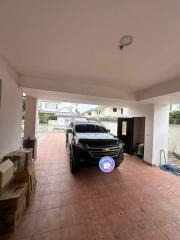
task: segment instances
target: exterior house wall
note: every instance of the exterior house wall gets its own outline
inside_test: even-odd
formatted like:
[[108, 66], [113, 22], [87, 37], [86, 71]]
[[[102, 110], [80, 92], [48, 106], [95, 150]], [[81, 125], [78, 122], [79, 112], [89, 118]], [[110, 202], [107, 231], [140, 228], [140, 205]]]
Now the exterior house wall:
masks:
[[173, 111], [180, 110], [180, 102], [179, 104], [175, 104], [171, 105], [171, 109], [169, 110]]
[[[119, 117], [127, 117], [128, 115], [128, 108], [118, 108], [114, 107], [118, 110], [117, 111], [113, 111], [113, 107], [106, 106], [108, 107], [100, 107], [90, 111], [83, 113], [84, 117], [89, 118], [99, 118], [104, 120], [100, 122], [106, 127], [106, 128], [110, 130], [110, 132], [117, 136], [117, 120], [114, 120], [117, 119]], [[113, 118], [114, 118], [113, 120], [109, 120]], [[122, 111], [121, 109], [123, 109], [123, 113]], [[90, 115], [88, 114], [91, 113]], [[107, 122], [106, 120], [107, 118]]]
[[46, 112], [55, 112], [59, 110], [60, 108], [60, 103], [56, 102], [40, 101], [39, 104], [39, 111]]
[[[105, 107], [104, 116], [107, 117], [116, 117], [127, 116], [128, 114], [128, 108], [117, 108], [116, 107], [117, 111], [116, 112], [112, 110], [114, 109], [111, 107], [107, 107], [106, 109]], [[121, 109], [122, 109], [124, 109], [122, 111], [124, 112], [121, 112]]]
[[4, 157], [3, 156], [11, 151], [18, 149], [20, 147], [21, 137], [21, 128], [22, 106], [22, 91], [20, 87], [18, 85], [18, 75], [4, 60], [0, 58], [0, 79], [2, 80], [1, 95], [0, 93], [1, 98], [0, 111], [0, 158]]
[[[98, 118], [98, 117], [102, 118], [111, 117], [113, 118], [124, 117], [128, 115], [128, 108], [122, 108], [123, 109], [123, 113], [121, 113], [121, 108], [119, 108], [118, 107], [116, 112], [113, 111], [113, 107], [106, 107], [102, 108], [98, 108], [85, 113], [84, 114], [85, 117], [90, 118]], [[91, 113], [89, 116], [89, 112]]]
[[117, 125], [118, 127], [117, 121], [112, 121], [114, 122], [110, 121], [103, 121], [101, 122], [105, 128], [110, 130], [110, 132], [116, 136], [117, 136]]

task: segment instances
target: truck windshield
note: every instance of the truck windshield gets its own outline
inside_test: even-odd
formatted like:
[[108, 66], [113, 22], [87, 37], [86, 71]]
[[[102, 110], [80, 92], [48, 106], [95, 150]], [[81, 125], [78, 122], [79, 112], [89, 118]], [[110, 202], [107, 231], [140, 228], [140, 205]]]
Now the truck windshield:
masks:
[[105, 133], [108, 131], [103, 127], [98, 125], [84, 124], [79, 124], [81, 125], [76, 125], [75, 127], [75, 131], [79, 133]]

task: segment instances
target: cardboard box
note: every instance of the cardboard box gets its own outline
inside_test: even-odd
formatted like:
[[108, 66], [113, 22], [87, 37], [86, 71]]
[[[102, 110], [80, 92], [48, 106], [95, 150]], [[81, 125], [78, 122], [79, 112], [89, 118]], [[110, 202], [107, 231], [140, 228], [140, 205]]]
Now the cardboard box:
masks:
[[15, 171], [16, 173], [16, 169], [17, 167], [17, 171], [21, 171], [24, 170], [26, 161], [26, 153], [20, 150], [15, 150], [17, 151], [14, 151], [10, 153], [5, 156], [4, 156], [3, 160], [5, 161], [5, 160], [9, 159], [14, 163], [15, 169]]
[[9, 160], [3, 161], [5, 162], [0, 163], [0, 192], [2, 192], [7, 185], [11, 182], [13, 178], [14, 166], [13, 162], [8, 159]]
[[25, 167], [26, 168], [31, 165], [32, 165], [33, 161], [33, 149], [31, 148], [24, 148], [21, 150], [19, 150], [25, 153], [26, 154]]
[[14, 175], [14, 179], [15, 183], [22, 183], [26, 182], [28, 184], [27, 191], [26, 201], [27, 203], [27, 208], [30, 204], [31, 198], [34, 192], [35, 192], [36, 186], [36, 177], [35, 173], [34, 164], [31, 164], [26, 170], [19, 172], [18, 172]]
[[27, 187], [27, 183], [19, 184], [11, 184], [9, 188], [4, 191], [0, 196], [0, 233], [2, 234], [11, 232], [15, 230], [18, 223], [19, 223], [26, 208], [26, 203]]
[[22, 200], [27, 193], [27, 183], [14, 183], [16, 184], [11, 184], [0, 196], [0, 213], [4, 213], [9, 212], [7, 213], [11, 212], [11, 213], [15, 211], [20, 207]]

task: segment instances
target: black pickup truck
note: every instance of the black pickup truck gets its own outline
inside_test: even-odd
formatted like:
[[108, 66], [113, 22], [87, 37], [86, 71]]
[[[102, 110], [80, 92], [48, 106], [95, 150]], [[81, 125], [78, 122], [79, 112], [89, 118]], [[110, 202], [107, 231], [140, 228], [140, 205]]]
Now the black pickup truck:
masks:
[[76, 172], [81, 166], [85, 166], [98, 165], [101, 158], [105, 156], [109, 156], [113, 158], [115, 162], [115, 167], [118, 167], [124, 159], [124, 152], [123, 145], [122, 141], [112, 134], [104, 127], [98, 122], [92, 121], [81, 121], [77, 122], [72, 122], [69, 126], [66, 131], [66, 146], [69, 150], [70, 158], [70, 168], [72, 173]]

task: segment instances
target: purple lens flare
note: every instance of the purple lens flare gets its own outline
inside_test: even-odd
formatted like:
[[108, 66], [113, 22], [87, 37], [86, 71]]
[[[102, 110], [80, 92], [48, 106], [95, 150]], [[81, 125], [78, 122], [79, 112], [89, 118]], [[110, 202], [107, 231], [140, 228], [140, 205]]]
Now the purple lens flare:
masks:
[[101, 170], [102, 171], [106, 173], [112, 172], [113, 171], [115, 167], [115, 163], [114, 159], [108, 156], [104, 156], [106, 157], [102, 157], [99, 162], [99, 167]]

